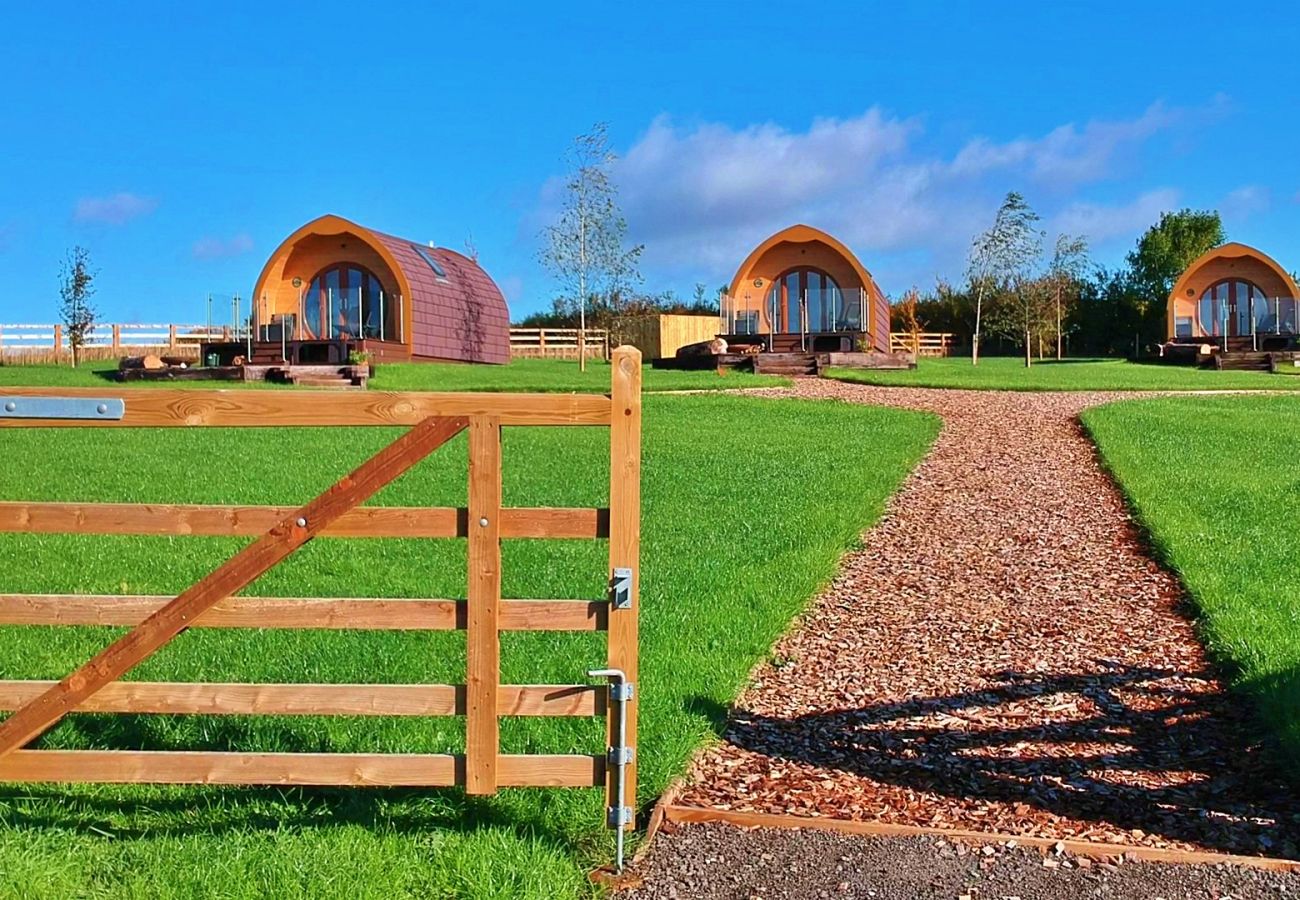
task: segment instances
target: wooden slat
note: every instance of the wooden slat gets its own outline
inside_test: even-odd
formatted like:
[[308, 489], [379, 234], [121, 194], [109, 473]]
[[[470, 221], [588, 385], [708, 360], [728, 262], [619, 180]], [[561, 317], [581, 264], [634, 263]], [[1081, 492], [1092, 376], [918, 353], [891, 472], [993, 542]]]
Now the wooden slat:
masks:
[[185, 426], [260, 427], [306, 426], [412, 426], [430, 417], [496, 416], [506, 425], [607, 425], [610, 420], [609, 398], [592, 394], [556, 394], [375, 392], [207, 390], [83, 388], [39, 388], [6, 386], [0, 389], [0, 396], [101, 397], [116, 395], [125, 399], [125, 413], [121, 421], [0, 419], [0, 427], [96, 427]]
[[[354, 630], [453, 630], [466, 628], [468, 613], [464, 601], [435, 599], [379, 599], [234, 597], [221, 600], [195, 619], [188, 627], [213, 628], [256, 628]], [[60, 595], [0, 594], [0, 625], [135, 626], [173, 599], [168, 596]], [[604, 631], [608, 620], [608, 603], [604, 601], [503, 599], [498, 626], [506, 631]]]
[[[78, 706], [76, 712], [158, 714], [257, 715], [441, 716], [466, 714], [465, 685], [173, 683], [119, 681], [107, 685]], [[499, 685], [496, 704], [502, 716], [593, 716], [605, 713], [605, 690], [591, 685]], [[0, 681], [0, 711], [15, 710], [57, 684], [50, 681]]]
[[[294, 506], [237, 506], [172, 504], [80, 503], [0, 501], [0, 532], [105, 534], [173, 536], [253, 536], [262, 534], [294, 512]], [[455, 538], [468, 536], [468, 510], [463, 507], [359, 507], [345, 513], [318, 534], [323, 537], [358, 538]], [[608, 537], [608, 510], [592, 508], [513, 508], [501, 510], [501, 537], [510, 538], [594, 539]]]
[[360, 504], [464, 429], [468, 422], [463, 418], [431, 418], [415, 426], [257, 540], [241, 549], [225, 563], [171, 601], [45, 693], [0, 722], [0, 759], [32, 740], [105, 685], [117, 679], [176, 636], [211, 606], [240, 590], [291, 554], [344, 512]]
[[744, 829], [812, 829], [859, 836], [880, 837], [912, 837], [939, 838], [973, 845], [1014, 843], [1046, 850], [1055, 850], [1058, 846], [1071, 855], [1107, 860], [1125, 856], [1146, 861], [1180, 864], [1220, 865], [1229, 864], [1283, 872], [1300, 872], [1300, 861], [1281, 858], [1271, 858], [1085, 840], [1032, 836], [1009, 832], [981, 831], [901, 824], [888, 822], [839, 819], [822, 816], [801, 816], [694, 807], [670, 803], [661, 805], [664, 821], [675, 824], [727, 823]]
[[[636, 747], [638, 699], [640, 695], [638, 656], [638, 631], [640, 574], [641, 457], [642, 379], [640, 350], [622, 345], [614, 351], [612, 359], [612, 421], [610, 431], [610, 512], [609, 564], [611, 572], [620, 566], [633, 569], [630, 608], [609, 611], [608, 634], [608, 666], [622, 670], [637, 687], [627, 709], [625, 740], [628, 746]], [[636, 810], [636, 753], [627, 768], [624, 804]], [[611, 774], [607, 788], [608, 806], [615, 806], [615, 781]], [[611, 745], [617, 728], [617, 716], [610, 716], [608, 726]], [[629, 831], [636, 826], [629, 822]]]
[[499, 681], [499, 623], [501, 592], [500, 520], [502, 491], [501, 449], [501, 424], [497, 418], [473, 418], [470, 424], [469, 451], [469, 492], [470, 532], [468, 540], [468, 603], [466, 680], [467, 686], [466, 753], [467, 759], [466, 792], [471, 795], [496, 793], [498, 784], [497, 762], [499, 733], [496, 687]]
[[[217, 752], [19, 750], [0, 759], [0, 782], [69, 782], [258, 785], [419, 786], [451, 786], [464, 783], [464, 757], [440, 754], [301, 754]], [[500, 786], [585, 787], [602, 783], [605, 763], [600, 757], [583, 755], [501, 755], [496, 762]]]

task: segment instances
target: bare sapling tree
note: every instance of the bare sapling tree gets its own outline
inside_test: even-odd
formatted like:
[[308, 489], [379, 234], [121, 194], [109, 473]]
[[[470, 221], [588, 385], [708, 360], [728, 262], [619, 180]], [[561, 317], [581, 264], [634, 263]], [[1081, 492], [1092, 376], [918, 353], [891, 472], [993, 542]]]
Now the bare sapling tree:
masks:
[[973, 240], [968, 263], [968, 275], [975, 298], [975, 318], [972, 339], [972, 365], [978, 365], [984, 305], [990, 294], [1005, 292], [1024, 276], [1041, 254], [1042, 233], [1037, 228], [1039, 217], [1029, 206], [1021, 194], [1013, 191], [1007, 194], [995, 217], [993, 225]]
[[609, 147], [606, 123], [597, 123], [589, 132], [576, 138], [565, 159], [568, 169], [564, 189], [564, 198], [558, 219], [544, 231], [545, 243], [540, 255], [541, 262], [576, 302], [579, 321], [579, 366], [585, 371], [586, 359], [585, 340], [587, 303], [595, 296], [612, 303], [639, 280], [638, 263], [643, 246], [625, 247], [627, 225], [617, 204], [617, 189], [610, 176], [616, 157]]
[[1058, 235], [1048, 273], [1048, 279], [1055, 299], [1055, 320], [1056, 360], [1063, 360], [1063, 323], [1064, 313], [1079, 297], [1081, 283], [1089, 264], [1087, 239], [1082, 236], [1071, 236], [1063, 233]]
[[75, 246], [67, 255], [61, 266], [59, 279], [60, 313], [71, 351], [72, 366], [77, 367], [82, 350], [95, 328], [97, 312], [91, 302], [95, 289], [94, 281], [98, 273], [91, 269], [89, 252], [83, 247]]
[[919, 357], [920, 353], [920, 335], [924, 326], [918, 316], [918, 305], [920, 298], [919, 290], [914, 286], [903, 295], [896, 307], [899, 321], [904, 329], [911, 337], [912, 348], [914, 356]]

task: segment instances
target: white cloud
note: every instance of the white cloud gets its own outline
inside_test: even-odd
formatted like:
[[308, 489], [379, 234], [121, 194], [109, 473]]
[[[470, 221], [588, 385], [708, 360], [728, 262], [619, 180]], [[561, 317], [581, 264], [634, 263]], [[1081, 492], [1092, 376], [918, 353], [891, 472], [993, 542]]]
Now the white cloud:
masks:
[[1083, 202], [1074, 202], [1061, 209], [1052, 219], [1051, 224], [1057, 232], [1085, 236], [1093, 246], [1113, 239], [1137, 236], [1158, 220], [1161, 213], [1178, 208], [1180, 193], [1172, 188], [1160, 188], [1143, 193], [1130, 202], [1112, 205]]
[[133, 219], [150, 214], [158, 205], [155, 199], [127, 192], [120, 192], [112, 195], [101, 197], [83, 197], [77, 200], [73, 212], [74, 222], [120, 226]]
[[[874, 107], [853, 118], [819, 118], [800, 131], [769, 122], [738, 127], [712, 122], [681, 127], [666, 116], [657, 117], [617, 162], [614, 173], [631, 240], [647, 245], [642, 265], [653, 281], [729, 278], [738, 263], [761, 238], [798, 221], [835, 233], [858, 252], [869, 269], [894, 280], [886, 290], [962, 270], [972, 234], [986, 227], [1007, 190], [1021, 190], [1044, 217], [1046, 225], [1087, 234], [1094, 244], [1145, 228], [1178, 199], [1173, 190], [1148, 190], [1112, 205], [1088, 201], [1089, 186], [1128, 180], [1138, 154], [1156, 139], [1174, 139], [1190, 124], [1216, 114], [1223, 104], [1217, 97], [1201, 108], [1175, 109], [1156, 103], [1133, 118], [1060, 124], [1040, 134], [1003, 140], [975, 136], [954, 149], [936, 149], [917, 118], [901, 118]], [[557, 177], [543, 187], [539, 219], [548, 219], [563, 185]]]
[[228, 239], [206, 236], [194, 242], [191, 249], [193, 258], [200, 260], [211, 260], [239, 256], [252, 250], [254, 245], [253, 239], [247, 233], [239, 233]]
[[1239, 221], [1249, 218], [1255, 214], [1267, 211], [1271, 204], [1271, 192], [1261, 185], [1245, 185], [1230, 191], [1221, 201], [1218, 208], [1225, 219]]
[[1073, 123], [1061, 125], [1039, 138], [1022, 138], [999, 144], [978, 137], [963, 147], [952, 161], [951, 171], [958, 176], [982, 175], [1000, 170], [1021, 173], [1036, 181], [1055, 187], [1066, 187], [1105, 179], [1113, 174], [1116, 157], [1128, 148], [1137, 147], [1158, 133], [1174, 126], [1186, 116], [1182, 111], [1169, 109], [1156, 102], [1135, 119], [1114, 121], [1093, 120], [1080, 127]]

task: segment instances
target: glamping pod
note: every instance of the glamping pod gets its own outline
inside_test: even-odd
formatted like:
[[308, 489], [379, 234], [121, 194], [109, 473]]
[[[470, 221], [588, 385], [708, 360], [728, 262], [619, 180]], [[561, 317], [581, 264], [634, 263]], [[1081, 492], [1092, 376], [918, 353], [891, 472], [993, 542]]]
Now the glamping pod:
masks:
[[1298, 332], [1297, 303], [1300, 293], [1295, 281], [1277, 262], [1257, 249], [1238, 243], [1226, 243], [1207, 252], [1192, 262], [1176, 282], [1167, 302], [1167, 333], [1171, 344], [1214, 343], [1225, 351], [1246, 350], [1272, 351], [1294, 349]]
[[739, 267], [722, 302], [723, 337], [732, 344], [762, 344], [766, 350], [779, 353], [800, 352], [805, 353], [850, 352], [864, 347], [885, 353], [889, 351], [889, 302], [864, 266], [846, 246], [830, 234], [800, 223], [777, 232], [758, 245]]
[[445, 361], [505, 364], [509, 359], [509, 313], [502, 292], [477, 262], [455, 251], [375, 231], [334, 215], [325, 215], [302, 226], [280, 244], [264, 265], [253, 292], [254, 356], [274, 355], [294, 364], [330, 364], [346, 362], [350, 353], [362, 352], [377, 360]]

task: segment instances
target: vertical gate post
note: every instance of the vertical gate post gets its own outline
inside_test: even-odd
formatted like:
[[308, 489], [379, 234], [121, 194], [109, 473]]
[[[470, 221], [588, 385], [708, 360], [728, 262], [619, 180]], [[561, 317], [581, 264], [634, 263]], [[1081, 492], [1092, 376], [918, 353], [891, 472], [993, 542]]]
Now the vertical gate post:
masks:
[[466, 793], [471, 794], [493, 794], [497, 788], [497, 758], [499, 747], [497, 696], [499, 677], [499, 643], [498, 624], [501, 589], [500, 516], [502, 500], [501, 429], [499, 417], [473, 416], [469, 428], [468, 555], [466, 708]]
[[[638, 680], [638, 629], [640, 576], [639, 559], [641, 516], [640, 488], [642, 399], [641, 352], [634, 346], [619, 346], [612, 353], [610, 452], [610, 505], [609, 560], [611, 577], [616, 569], [629, 568], [632, 574], [628, 603], [620, 607], [611, 606], [608, 618], [608, 667], [623, 671], [632, 691], [626, 703], [626, 730], [622, 737], [632, 752], [625, 774], [626, 786], [623, 804], [636, 811], [637, 727], [640, 687]], [[607, 804], [613, 814], [622, 815], [621, 811], [615, 811], [616, 796], [615, 767], [609, 766], [606, 780]], [[609, 747], [614, 747], [618, 722], [614, 716], [608, 716]], [[625, 827], [633, 828], [634, 824], [630, 816]]]

